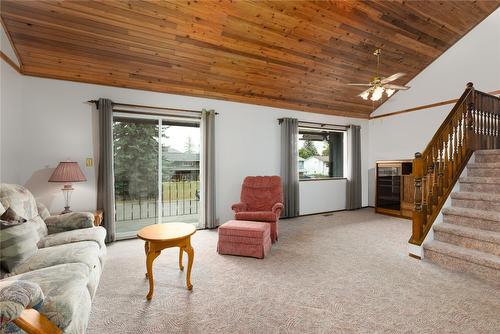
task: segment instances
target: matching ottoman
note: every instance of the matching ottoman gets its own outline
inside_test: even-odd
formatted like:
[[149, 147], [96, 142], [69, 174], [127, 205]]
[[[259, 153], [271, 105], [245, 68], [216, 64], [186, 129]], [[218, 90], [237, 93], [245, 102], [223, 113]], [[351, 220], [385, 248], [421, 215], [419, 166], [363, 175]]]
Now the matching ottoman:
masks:
[[218, 237], [219, 237], [217, 249], [219, 254], [225, 254], [260, 258], [264, 258], [269, 252], [271, 248], [270, 225], [266, 223], [250, 221], [246, 221], [230, 220], [219, 227], [218, 232]]

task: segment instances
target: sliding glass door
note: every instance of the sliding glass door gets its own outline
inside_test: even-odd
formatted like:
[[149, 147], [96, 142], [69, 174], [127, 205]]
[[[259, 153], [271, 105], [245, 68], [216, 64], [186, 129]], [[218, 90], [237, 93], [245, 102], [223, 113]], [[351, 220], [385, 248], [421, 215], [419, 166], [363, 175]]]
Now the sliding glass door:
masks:
[[179, 222], [185, 222], [197, 225], [199, 221], [200, 198], [199, 194], [200, 186], [200, 129], [198, 120], [186, 120], [153, 116], [136, 115], [125, 113], [116, 113], [114, 117], [113, 133], [114, 137], [114, 166], [116, 219], [117, 238], [123, 238], [134, 236], [139, 229], [145, 226], [158, 223]]

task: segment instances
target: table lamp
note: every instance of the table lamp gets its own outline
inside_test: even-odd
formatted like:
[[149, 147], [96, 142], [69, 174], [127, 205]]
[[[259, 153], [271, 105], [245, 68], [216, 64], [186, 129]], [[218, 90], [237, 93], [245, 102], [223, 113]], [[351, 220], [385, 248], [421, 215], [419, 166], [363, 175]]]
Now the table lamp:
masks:
[[48, 181], [51, 182], [55, 182], [66, 183], [62, 189], [65, 201], [65, 205], [64, 210], [62, 213], [63, 214], [71, 212], [70, 207], [71, 194], [74, 189], [70, 183], [77, 182], [82, 182], [87, 180], [85, 176], [79, 166], [77, 162], [69, 161], [65, 161], [59, 163], [59, 164], [54, 171]]

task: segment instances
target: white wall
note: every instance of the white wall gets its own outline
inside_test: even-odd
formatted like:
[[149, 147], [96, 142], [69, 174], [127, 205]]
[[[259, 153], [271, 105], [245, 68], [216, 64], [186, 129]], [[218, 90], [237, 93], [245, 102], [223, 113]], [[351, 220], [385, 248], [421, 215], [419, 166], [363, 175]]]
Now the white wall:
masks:
[[336, 180], [328, 180], [300, 181], [300, 201], [299, 210], [301, 215], [346, 209], [346, 179], [338, 179]]
[[[23, 110], [22, 103], [23, 102], [22, 95], [23, 90], [22, 83], [22, 76], [18, 73], [9, 65], [2, 61], [0, 61], [0, 144], [0, 176], [6, 174], [14, 175], [16, 169], [15, 164], [7, 164], [8, 160], [13, 158], [19, 161], [22, 159], [22, 152], [15, 152], [13, 146], [7, 144], [17, 140], [19, 133], [12, 137], [12, 133], [8, 130], [9, 124], [15, 123], [22, 115]], [[13, 179], [13, 182], [20, 181], [20, 179]]]
[[[374, 112], [372, 116], [379, 115], [428, 104], [457, 98], [463, 93], [467, 82], [473, 82], [476, 89], [486, 92], [500, 89], [500, 8], [488, 17], [443, 54], [412, 80], [408, 84], [412, 89], [395, 93], [391, 98]], [[453, 106], [453, 104], [377, 119], [370, 120], [369, 125], [369, 204], [374, 205], [375, 182], [374, 177], [375, 161], [380, 160], [387, 160], [413, 158], [415, 152], [423, 150]]]
[[[22, 80], [22, 99], [19, 90], [9, 95], [9, 90], [2, 88], [2, 120], [8, 120], [8, 125], [2, 127], [2, 165], [1, 181], [24, 184], [55, 213], [63, 207], [59, 184], [51, 184], [46, 181], [58, 162], [69, 158], [78, 161], [89, 181], [76, 184], [71, 207], [76, 210], [89, 210], [95, 207], [96, 197], [95, 193], [96, 185], [95, 168], [85, 168], [85, 158], [98, 156], [96, 112], [86, 101], [102, 97], [106, 97], [118, 102], [200, 110], [204, 108], [215, 109], [218, 113], [216, 127], [216, 142], [217, 214], [222, 222], [233, 216], [229, 206], [239, 200], [240, 184], [246, 175], [280, 175], [280, 130], [277, 119], [281, 117], [295, 117], [301, 120], [325, 122], [337, 124], [356, 124], [362, 126], [362, 169], [367, 170], [368, 120], [331, 116], [231, 102], [79, 83], [17, 75], [16, 80]], [[323, 205], [317, 209], [323, 212], [345, 208], [345, 180], [333, 181], [315, 181], [313, 185], [301, 186], [301, 197], [304, 201], [300, 208], [301, 212], [312, 213], [316, 208], [314, 201], [307, 201], [311, 196], [322, 199]], [[367, 205], [368, 193], [366, 173], [363, 171], [363, 205]], [[14, 98], [22, 101], [22, 106], [3, 108], [4, 98], [12, 105]], [[334, 186], [336, 196], [330, 195]]]

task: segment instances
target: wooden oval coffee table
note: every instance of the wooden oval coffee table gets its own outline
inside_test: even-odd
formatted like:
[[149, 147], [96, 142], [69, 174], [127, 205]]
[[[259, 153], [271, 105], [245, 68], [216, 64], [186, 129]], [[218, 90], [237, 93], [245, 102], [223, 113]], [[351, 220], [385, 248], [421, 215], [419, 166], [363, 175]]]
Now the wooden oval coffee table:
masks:
[[153, 262], [160, 254], [163, 249], [174, 247], [179, 247], [179, 267], [181, 271], [184, 269], [182, 262], [183, 252], [185, 251], [188, 256], [188, 265], [186, 277], [187, 290], [192, 290], [192, 285], [190, 281], [190, 276], [194, 258], [194, 250], [191, 245], [191, 236], [197, 231], [193, 225], [184, 223], [165, 223], [152, 225], [143, 228], [137, 233], [137, 237], [145, 241], [146, 265], [146, 276], [149, 280], [149, 284], [150, 288], [147, 297], [149, 301], [152, 297], [154, 288], [153, 271]]

